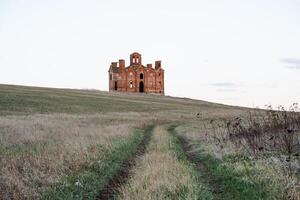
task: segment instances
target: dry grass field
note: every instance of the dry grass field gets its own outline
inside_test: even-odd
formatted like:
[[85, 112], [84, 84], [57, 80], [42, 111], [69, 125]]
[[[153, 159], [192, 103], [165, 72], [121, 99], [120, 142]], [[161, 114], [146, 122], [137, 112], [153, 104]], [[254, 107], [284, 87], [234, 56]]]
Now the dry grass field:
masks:
[[164, 127], [159, 126], [154, 129], [153, 138], [149, 146], [148, 152], [144, 156], [139, 162], [139, 164], [132, 172], [133, 175], [126, 185], [121, 190], [119, 199], [135, 200], [162, 199], [197, 199], [198, 196], [202, 196], [203, 198], [212, 196], [204, 185], [197, 185], [196, 178], [190, 171], [192, 171], [186, 163], [178, 161], [173, 151], [174, 146], [172, 137]]
[[[266, 148], [257, 152], [255, 148], [241, 130], [235, 140], [227, 137], [228, 131], [221, 122], [238, 117], [246, 118], [250, 109], [228, 106], [190, 99], [147, 95], [112, 93], [97, 91], [43, 88], [5, 85], [0, 85], [0, 199], [300, 199], [299, 188], [300, 172], [299, 151], [300, 139], [298, 129], [294, 128], [291, 135], [280, 134], [279, 128], [266, 132], [268, 139], [261, 136], [255, 138], [260, 144], [269, 139], [269, 132], [276, 131], [278, 138], [286, 139], [291, 147], [279, 145], [273, 148], [269, 144], [257, 149]], [[264, 116], [266, 111], [254, 111]], [[298, 121], [294, 121], [288, 124], [294, 127]], [[295, 120], [300, 116], [295, 115]]]

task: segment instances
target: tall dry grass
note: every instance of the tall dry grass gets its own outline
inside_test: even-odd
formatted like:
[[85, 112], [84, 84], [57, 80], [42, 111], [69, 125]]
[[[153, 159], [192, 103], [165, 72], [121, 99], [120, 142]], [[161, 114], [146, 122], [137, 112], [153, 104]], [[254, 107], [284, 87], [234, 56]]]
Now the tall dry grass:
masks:
[[61, 177], [73, 172], [81, 169], [92, 164], [96, 157], [98, 160], [106, 150], [110, 148], [113, 141], [122, 138], [130, 137], [132, 133], [132, 128], [141, 126], [148, 122], [149, 118], [138, 117], [138, 121], [134, 113], [119, 113], [112, 114], [108, 113], [104, 115], [97, 114], [93, 115], [74, 115], [60, 114], [42, 115], [14, 116], [0, 117], [0, 199], [27, 199], [38, 198], [41, 190], [59, 181]]
[[250, 182], [265, 182], [265, 189], [268, 193], [270, 198], [291, 199], [300, 199], [300, 162], [299, 158], [300, 150], [300, 114], [297, 109], [297, 104], [294, 104], [288, 112], [281, 107], [276, 111], [270, 107], [266, 111], [261, 110], [253, 111], [240, 117], [219, 118], [191, 123], [187, 123], [177, 128], [178, 132], [187, 137], [199, 148], [199, 152], [203, 151], [208, 154], [221, 161], [222, 165], [226, 166], [239, 174], [244, 174], [244, 179]]
[[131, 172], [133, 175], [127, 184], [120, 189], [120, 199], [136, 200], [165, 199], [197, 199], [197, 186], [187, 168], [183, 163], [177, 160], [174, 154], [170, 149], [171, 137], [163, 126], [157, 126], [154, 131], [154, 135], [147, 152], [144, 157], [140, 158], [137, 167]]

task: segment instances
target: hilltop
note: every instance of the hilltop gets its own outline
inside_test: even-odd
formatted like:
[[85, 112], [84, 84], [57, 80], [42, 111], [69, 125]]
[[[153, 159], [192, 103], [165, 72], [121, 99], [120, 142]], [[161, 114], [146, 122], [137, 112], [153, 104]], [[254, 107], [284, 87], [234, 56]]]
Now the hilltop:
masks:
[[230, 110], [234, 112], [236, 111], [247, 110], [245, 108], [230, 106], [185, 98], [181, 98], [148, 94], [144, 94], [108, 92], [93, 90], [61, 89], [37, 87], [6, 85], [0, 84], [0, 115], [12, 115], [16, 114], [20, 115], [37, 114], [63, 113], [74, 114], [78, 113], [83, 114], [90, 114], [110, 112], [153, 112], [172, 111], [180, 113], [180, 112], [187, 113], [186, 111], [193, 111], [193, 113], [197, 113], [197, 111], [205, 113], [215, 111], [221, 112]]
[[230, 106], [192, 99], [146, 94], [112, 93], [94, 90], [61, 89], [7, 85], [0, 85], [0, 199], [161, 199], [299, 199], [300, 164], [299, 160], [300, 148], [299, 144], [300, 114], [295, 111], [286, 111], [258, 110], [234, 106]]

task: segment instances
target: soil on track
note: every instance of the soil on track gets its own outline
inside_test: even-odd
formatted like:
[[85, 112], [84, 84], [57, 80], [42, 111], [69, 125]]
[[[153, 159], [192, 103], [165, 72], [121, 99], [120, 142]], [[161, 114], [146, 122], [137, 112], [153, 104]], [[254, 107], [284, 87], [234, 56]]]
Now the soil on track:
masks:
[[145, 153], [153, 132], [153, 128], [148, 132], [146, 132], [136, 151], [129, 159], [125, 160], [122, 164], [122, 169], [111, 179], [110, 179], [100, 192], [96, 199], [99, 200], [103, 200], [114, 199], [115, 196], [118, 191], [123, 184], [126, 183], [130, 175], [130, 171], [136, 164], [136, 162], [138, 158], [143, 156]]
[[207, 166], [204, 161], [202, 161], [199, 157], [199, 153], [194, 150], [192, 146], [188, 141], [187, 139], [182, 136], [177, 135], [175, 131], [175, 127], [170, 130], [174, 132], [175, 132], [176, 135], [182, 147], [186, 157], [187, 157], [188, 161], [194, 164], [196, 170], [199, 171], [202, 177], [205, 178], [210, 188], [210, 190], [213, 194], [216, 200], [217, 199], [222, 199], [221, 196], [223, 192], [220, 182], [216, 176], [212, 174], [208, 167]]

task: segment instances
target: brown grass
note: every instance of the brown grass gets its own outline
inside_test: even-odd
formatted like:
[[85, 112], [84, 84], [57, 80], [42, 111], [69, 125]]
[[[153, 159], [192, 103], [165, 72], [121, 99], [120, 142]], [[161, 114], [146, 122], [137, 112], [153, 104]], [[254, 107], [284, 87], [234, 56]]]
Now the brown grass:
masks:
[[[249, 181], [266, 182], [266, 189], [270, 198], [289, 199], [300, 199], [300, 172], [299, 151], [296, 146], [300, 144], [300, 134], [299, 130], [300, 114], [291, 110], [293, 112], [268, 110], [269, 111], [262, 111], [249, 115], [244, 115], [229, 121], [232, 117], [228, 118], [224, 122], [224, 119], [204, 120], [198, 122], [188, 123], [177, 128], [177, 131], [190, 140], [195, 144], [198, 144], [199, 152], [204, 152], [220, 160], [224, 166], [240, 174], [245, 174], [244, 178]], [[246, 174], [251, 172], [251, 177]]]
[[128, 137], [131, 135], [133, 127], [142, 126], [146, 121], [145, 117], [134, 121], [135, 115], [127, 114], [125, 119], [122, 113], [119, 115], [115, 113], [114, 115], [69, 115], [63, 114], [41, 115], [19, 116], [0, 117], [1, 130], [0, 139], [1, 144], [0, 165], [1, 178], [0, 181], [0, 196], [4, 199], [11, 198], [15, 199], [32, 198], [39, 196], [39, 190], [56, 182], [63, 176], [70, 173], [78, 170], [93, 163], [94, 158], [99, 158], [103, 152], [110, 147], [113, 140]]
[[38, 197], [40, 190], [51, 185], [70, 173], [81, 169], [92, 164], [94, 159], [100, 157], [111, 145], [112, 141], [130, 137], [133, 127], [152, 123], [156, 124], [176, 122], [192, 124], [218, 117], [225, 118], [247, 111], [247, 109], [182, 98], [165, 97], [153, 95], [140, 95], [134, 94], [112, 93], [96, 91], [42, 88], [4, 85], [0, 85], [0, 198], [7, 199], [12, 198], [16, 199], [33, 198]]
[[[120, 199], [140, 200], [145, 199], [145, 200], [156, 199], [169, 199], [178, 198], [191, 199], [195, 198], [195, 191], [196, 186], [190, 174], [185, 166], [175, 158], [173, 153], [169, 150], [170, 140], [170, 136], [166, 130], [161, 125], [154, 130], [154, 137], [145, 156], [140, 161], [137, 167], [132, 172], [132, 177], [126, 185], [120, 190]], [[182, 187], [186, 189], [188, 195], [184, 197], [180, 196]]]

